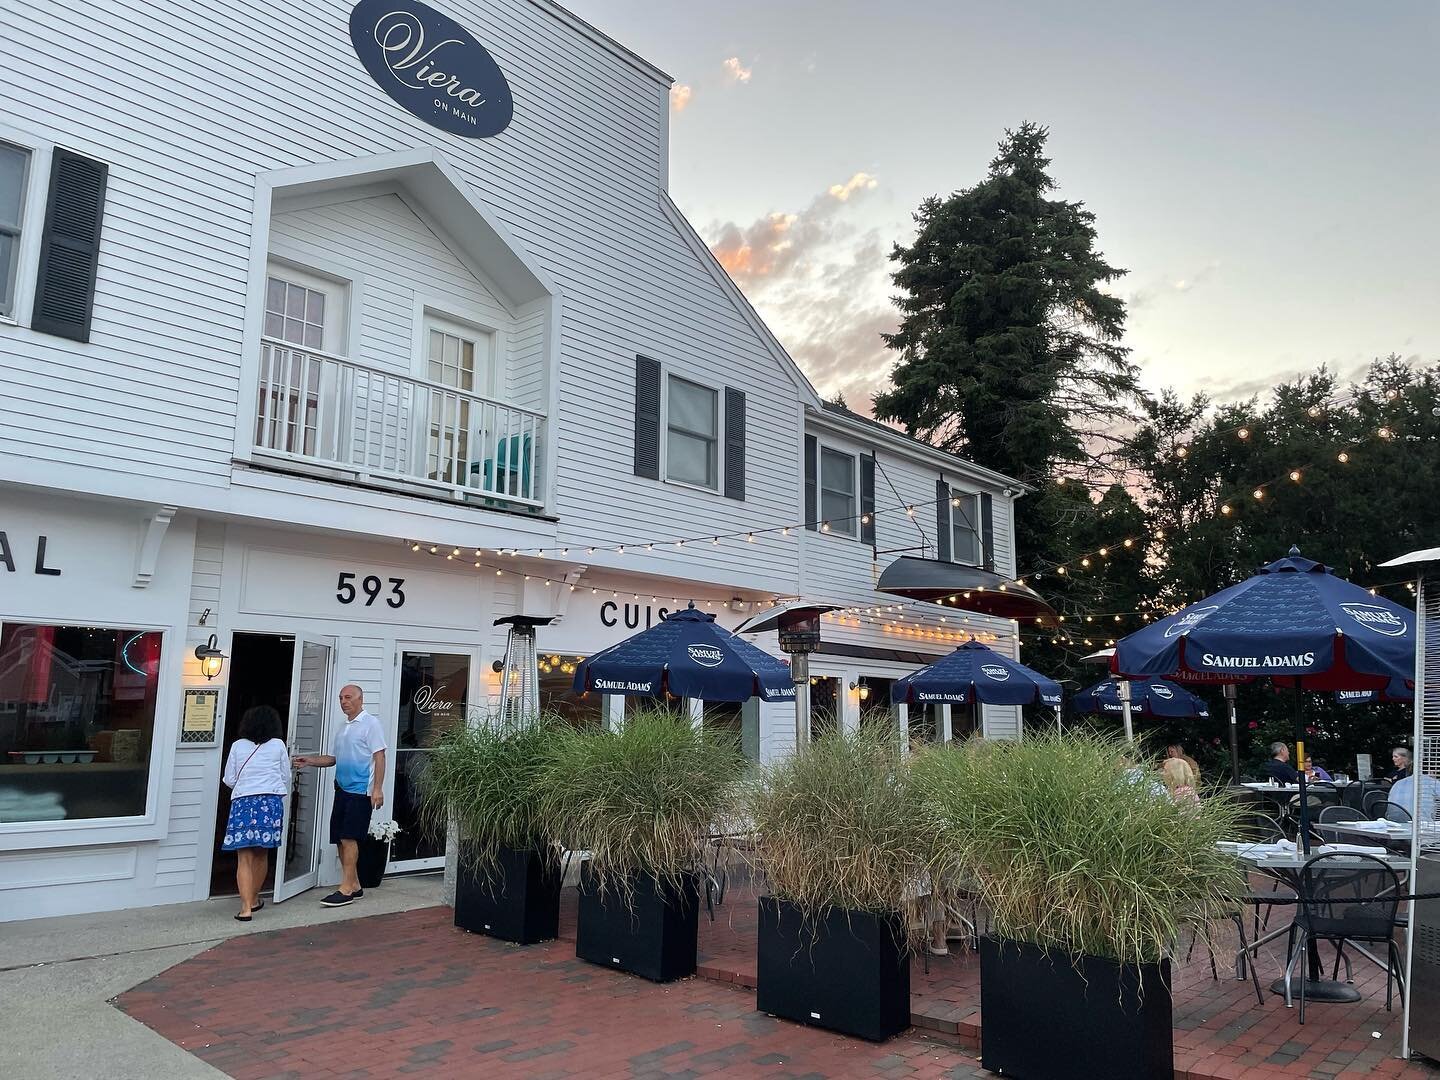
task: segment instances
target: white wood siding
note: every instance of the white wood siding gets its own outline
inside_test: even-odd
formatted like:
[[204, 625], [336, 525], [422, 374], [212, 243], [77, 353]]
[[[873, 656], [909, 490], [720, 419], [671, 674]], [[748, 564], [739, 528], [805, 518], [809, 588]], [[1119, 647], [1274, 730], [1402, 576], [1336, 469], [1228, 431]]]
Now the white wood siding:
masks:
[[[558, 285], [564, 297], [559, 385], [558, 511], [568, 540], [747, 529], [791, 517], [797, 502], [798, 386], [661, 208], [668, 101], [664, 82], [544, 6], [521, 0], [456, 0], [445, 9], [483, 41], [507, 75], [517, 104], [514, 124], [496, 139], [468, 140], [436, 132], [386, 98], [355, 59], [346, 30], [350, 0], [283, 6], [216, 0], [169, 7], [117, 0], [84, 9], [45, 0], [23, 0], [11, 20], [0, 108], [38, 136], [95, 156], [111, 166], [91, 344], [82, 346], [6, 328], [7, 363], [0, 377], [0, 450], [87, 468], [82, 482], [107, 492], [118, 476], [144, 475], [169, 484], [226, 485], [239, 391], [241, 341], [255, 174], [268, 170], [432, 145], [448, 159]], [[743, 505], [670, 485], [636, 481], [632, 474], [633, 356], [651, 354], [679, 373], [745, 389], [749, 408], [748, 498]], [[720, 580], [738, 573], [775, 591], [794, 577], [796, 546], [767, 542], [723, 552], [664, 554], [665, 572]], [[339, 242], [347, 211], [333, 207], [326, 228], [301, 238], [297, 221], [277, 221], [277, 234], [288, 241]], [[409, 346], [398, 325], [367, 327], [361, 349], [377, 359]], [[515, 357], [531, 355], [538, 326], [516, 328]], [[533, 392], [534, 378], [516, 369], [506, 386], [517, 394]], [[367, 205], [402, 231], [415, 227], [396, 209]], [[396, 244], [376, 243], [381, 260], [396, 257]]]

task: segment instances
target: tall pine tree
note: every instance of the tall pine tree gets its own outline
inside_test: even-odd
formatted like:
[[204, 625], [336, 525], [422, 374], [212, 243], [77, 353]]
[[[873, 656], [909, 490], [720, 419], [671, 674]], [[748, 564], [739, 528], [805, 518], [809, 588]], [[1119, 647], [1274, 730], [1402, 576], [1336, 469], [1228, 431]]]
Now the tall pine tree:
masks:
[[[1136, 372], [1121, 341], [1126, 305], [1104, 288], [1125, 274], [1096, 251], [1095, 215], [1081, 203], [1054, 198], [1046, 128], [1027, 122], [1004, 138], [984, 180], [945, 199], [927, 198], [914, 216], [919, 231], [910, 246], [896, 244], [891, 254], [902, 322], [884, 342], [899, 354], [889, 388], [874, 398], [876, 418], [897, 421], [911, 434], [1030, 484], [1037, 490], [1017, 503], [1016, 531], [1021, 572], [1048, 569], [1087, 549], [1098, 523], [1140, 518], [1125, 489], [1111, 487], [1113, 476], [1097, 473], [1124, 436], [1114, 430], [1143, 399]], [[1085, 613], [1114, 609], [1104, 582], [1045, 575], [1039, 586], [1057, 608], [1083, 620]], [[1072, 672], [1074, 650], [1051, 649], [1049, 637], [1035, 641], [1034, 661], [1059, 674]], [[1103, 507], [1087, 496], [1091, 485], [1108, 493]], [[1056, 484], [1056, 476], [1069, 475], [1070, 484]]]
[[911, 246], [895, 245], [891, 255], [903, 322], [884, 342], [900, 354], [890, 389], [876, 396], [874, 413], [941, 447], [1030, 483], [1044, 482], [1056, 465], [1091, 463], [1107, 424], [1126, 416], [1140, 395], [1136, 372], [1123, 345], [1124, 301], [1101, 290], [1126, 272], [1109, 265], [1096, 249], [1095, 216], [1080, 203], [1048, 197], [1055, 187], [1044, 152], [1049, 130], [1028, 122], [1006, 135], [984, 181], [944, 199], [929, 197], [914, 216], [919, 232]]

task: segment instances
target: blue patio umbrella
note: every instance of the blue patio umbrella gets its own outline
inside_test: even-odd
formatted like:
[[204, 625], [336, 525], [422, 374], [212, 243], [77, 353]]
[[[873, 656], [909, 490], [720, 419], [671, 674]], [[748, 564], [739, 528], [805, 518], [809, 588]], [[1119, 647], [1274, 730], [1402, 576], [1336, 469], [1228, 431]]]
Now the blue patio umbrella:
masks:
[[[1209, 710], [1203, 699], [1177, 685], [1161, 680], [1131, 683], [1132, 709], [1141, 715], [1164, 718], [1209, 718]], [[1118, 680], [1105, 680], [1077, 693], [1071, 700], [1071, 708], [1079, 714], [1120, 715], [1123, 711]]]
[[980, 703], [999, 705], [1023, 705], [1038, 702], [1058, 709], [1062, 700], [1062, 690], [1058, 683], [978, 642], [967, 641], [938, 661], [896, 681], [891, 690], [892, 703], [911, 705], [939, 704], [968, 705], [975, 709]]
[[[1300, 759], [1304, 736], [1302, 690], [1382, 690], [1394, 680], [1413, 676], [1416, 620], [1412, 612], [1334, 575], [1330, 568], [1301, 556], [1293, 546], [1288, 557], [1268, 564], [1255, 575], [1119, 640], [1112, 661], [1112, 671], [1127, 678], [1215, 673], [1243, 679], [1262, 675], [1295, 690], [1295, 739]], [[1300, 836], [1307, 854], [1309, 842], [1309, 808], [1302, 771], [1300, 797]]]
[[595, 692], [633, 696], [694, 698], [711, 701], [741, 702], [756, 696], [768, 702], [795, 701], [796, 691], [788, 664], [716, 624], [714, 615], [696, 610], [692, 604], [686, 609], [668, 614], [661, 622], [578, 663], [573, 684], [576, 692]]
[[1337, 703], [1349, 705], [1381, 703], [1408, 703], [1414, 700], [1413, 686], [1406, 679], [1395, 679], [1382, 690], [1339, 690], [1334, 693]]

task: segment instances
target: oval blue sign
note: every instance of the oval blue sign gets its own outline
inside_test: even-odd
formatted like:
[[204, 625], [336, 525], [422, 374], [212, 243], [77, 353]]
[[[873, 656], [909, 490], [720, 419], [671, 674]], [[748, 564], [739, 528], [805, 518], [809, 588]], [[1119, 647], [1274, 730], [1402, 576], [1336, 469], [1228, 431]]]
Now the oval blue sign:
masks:
[[505, 76], [487, 50], [460, 24], [417, 0], [360, 0], [352, 11], [349, 23], [353, 49], [372, 78], [387, 95], [416, 117], [444, 131], [471, 138], [489, 137], [504, 131], [513, 117], [513, 99]]

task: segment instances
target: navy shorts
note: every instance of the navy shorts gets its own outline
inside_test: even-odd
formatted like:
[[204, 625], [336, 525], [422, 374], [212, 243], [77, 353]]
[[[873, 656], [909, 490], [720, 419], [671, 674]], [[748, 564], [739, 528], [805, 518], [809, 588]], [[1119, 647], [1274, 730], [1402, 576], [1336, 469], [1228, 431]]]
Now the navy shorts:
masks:
[[368, 794], [357, 794], [343, 790], [336, 786], [330, 821], [330, 844], [337, 844], [342, 840], [361, 840], [367, 836], [372, 814], [372, 805]]

